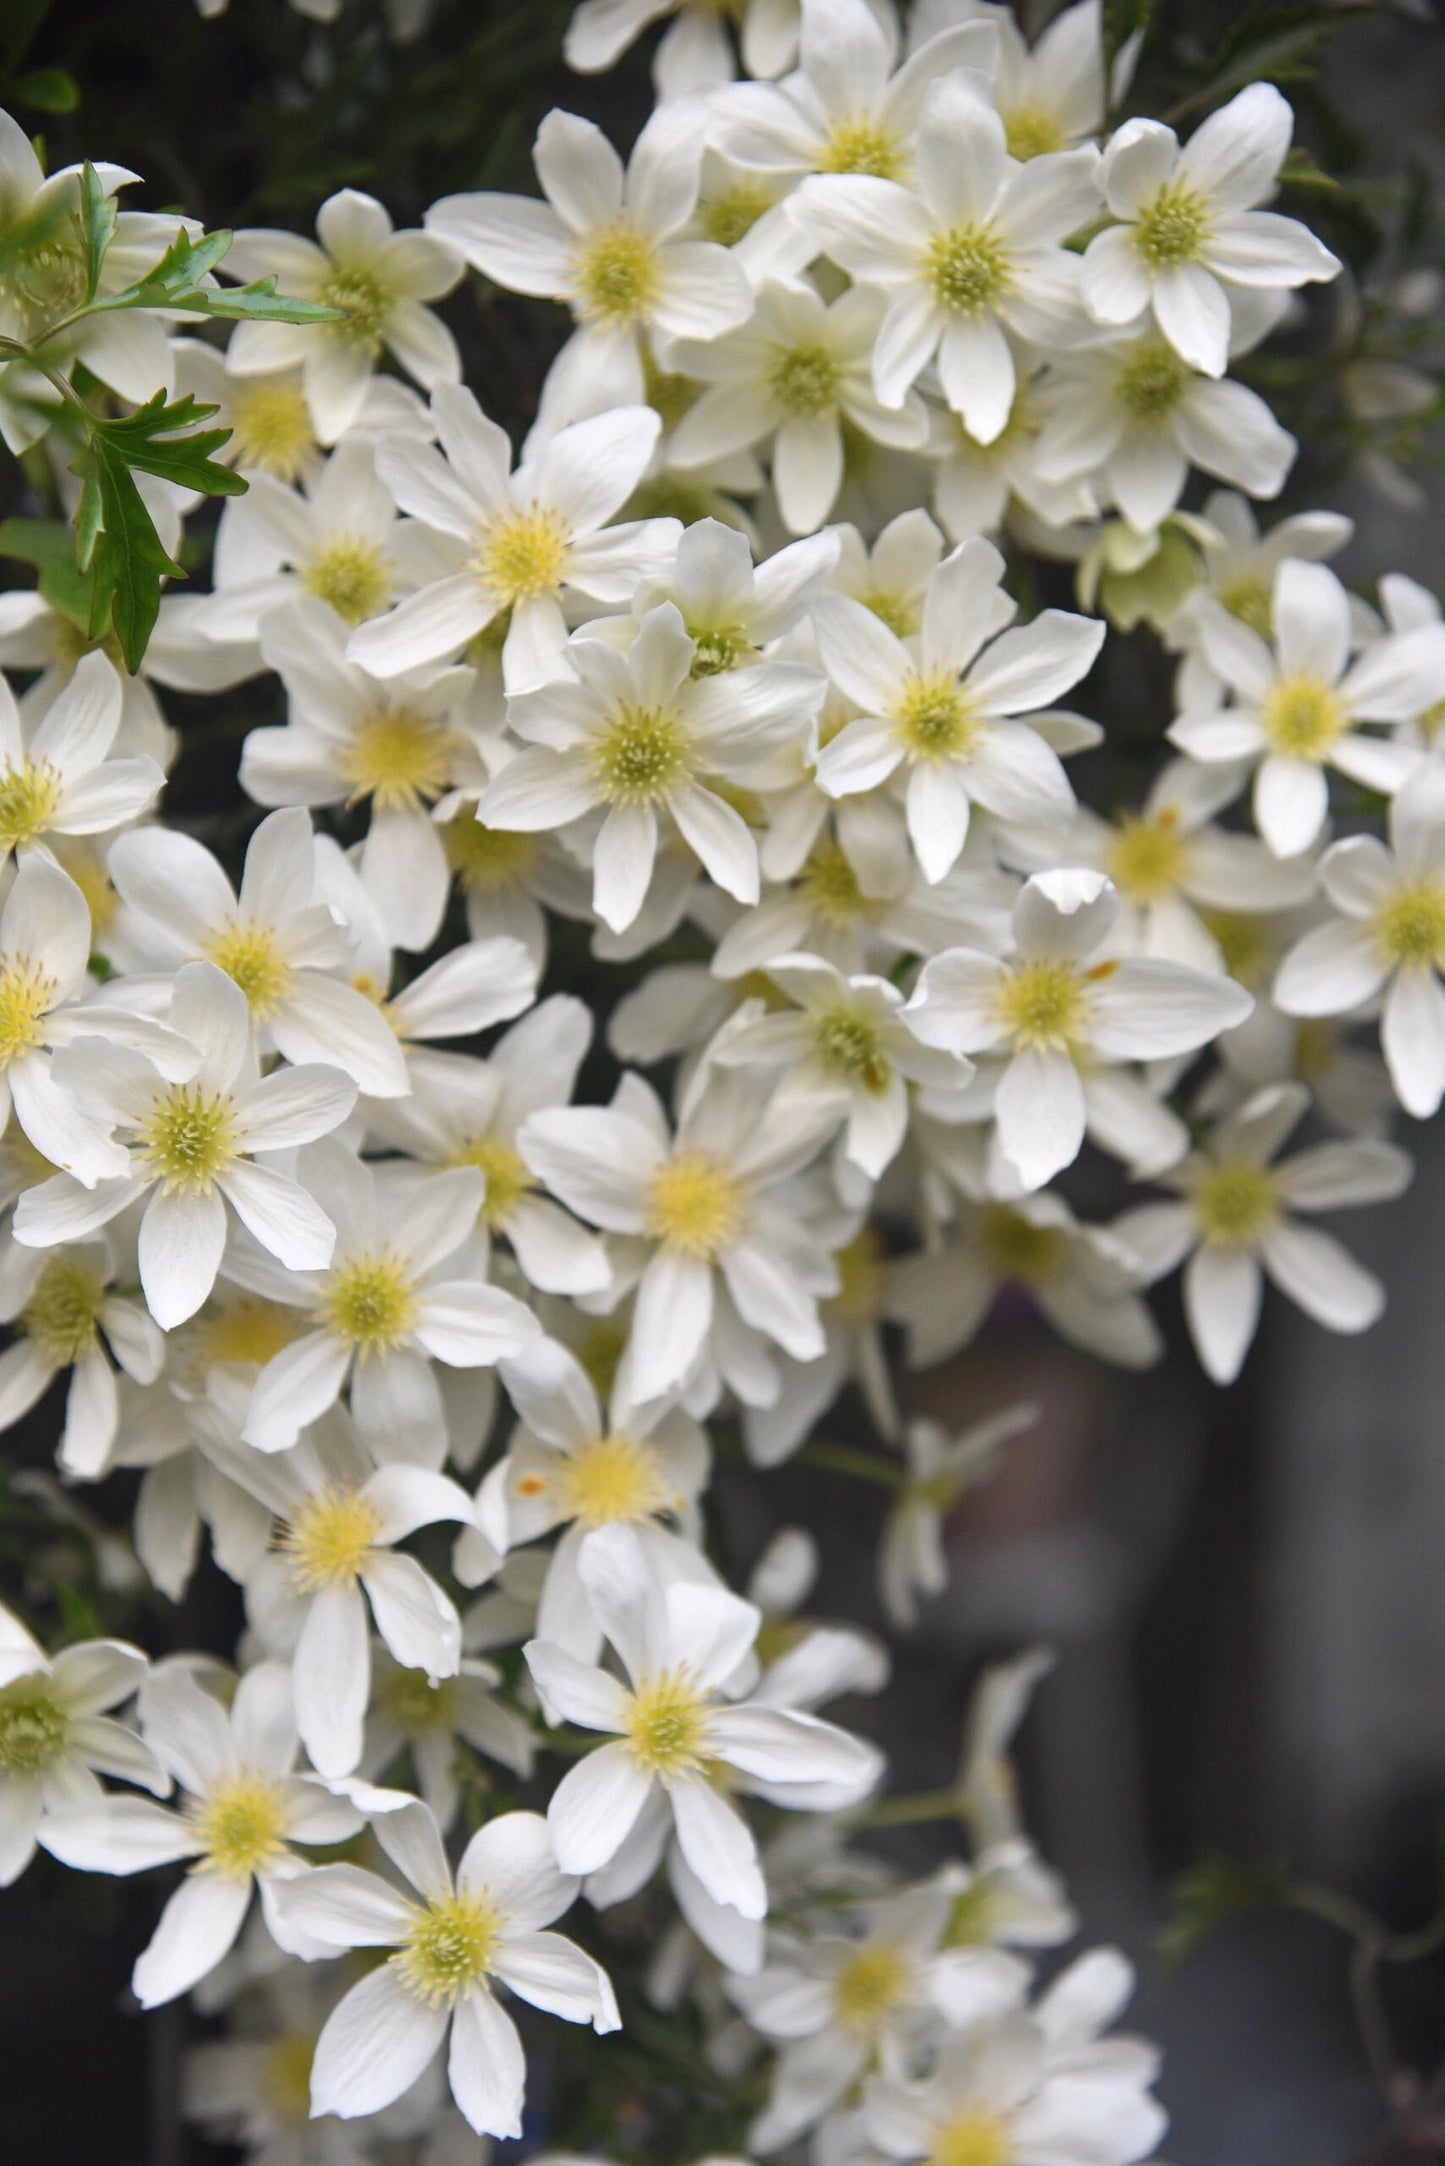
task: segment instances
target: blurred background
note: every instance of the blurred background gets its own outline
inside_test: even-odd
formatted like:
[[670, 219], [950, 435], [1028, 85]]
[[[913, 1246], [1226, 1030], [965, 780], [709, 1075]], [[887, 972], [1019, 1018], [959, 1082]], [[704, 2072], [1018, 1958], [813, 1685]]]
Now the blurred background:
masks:
[[[1384, 2113], [1352, 2003], [1345, 1937], [1296, 1914], [1242, 1915], [1172, 1970], [1157, 1952], [1176, 1876], [1211, 1856], [1306, 1877], [1357, 1897], [1394, 1928], [1412, 1927], [1437, 1911], [1445, 1879], [1445, 1147], [1438, 1122], [1407, 1135], [1420, 1167], [1404, 1204], [1348, 1221], [1346, 1238], [1392, 1289], [1387, 1318], [1362, 1341], [1328, 1338], [1271, 1298], [1255, 1351], [1235, 1388], [1213, 1392], [1192, 1364], [1170, 1289], [1159, 1300], [1172, 1355], [1145, 1376], [1122, 1376], [1058, 1344], [1019, 1296], [1007, 1296], [976, 1348], [918, 1388], [913, 1404], [954, 1424], [1027, 1396], [1045, 1415], [951, 1522], [952, 1588], [901, 1647], [893, 1686], [866, 1718], [891, 1751], [899, 1790], [930, 1790], [952, 1779], [968, 1692], [984, 1661], [1042, 1640], [1058, 1652], [1022, 1738], [1025, 1800], [1043, 1852], [1068, 1878], [1090, 1939], [1117, 1939], [1141, 1965], [1137, 2025], [1163, 2043], [1172, 2166], [1330, 2166], [1445, 2157], [1445, 2145], [1379, 2138]], [[122, 160], [148, 177], [130, 200], [222, 222], [309, 225], [316, 204], [339, 184], [373, 188], [404, 224], [449, 188], [532, 185], [527, 151], [538, 119], [559, 102], [629, 139], [649, 105], [646, 46], [612, 77], [579, 82], [560, 67], [560, 0], [442, 0], [429, 38], [398, 55], [379, 34], [347, 40], [339, 73], [321, 64], [330, 43], [272, 0], [237, 0], [209, 25], [180, 0], [0, 0], [0, 63], [66, 72], [81, 88], [78, 110], [16, 111], [46, 138], [52, 164], [82, 154]], [[156, 1889], [67, 1877], [46, 1862], [0, 1903], [0, 2162], [166, 2166], [221, 2154], [192, 2143], [172, 2110], [187, 2016], [173, 2008], [140, 2024], [122, 2008], [124, 1982], [161, 1899]], [[1279, 70], [1322, 165], [1348, 154], [1368, 181], [1445, 183], [1445, 37], [1425, 14], [1349, 8], [1315, 91]], [[718, 1491], [727, 1562], [745, 1568], [776, 1525], [806, 1516], [827, 1559], [816, 1608], [880, 1624], [871, 1590], [877, 1495], [845, 1477], [786, 1469], [766, 1482], [730, 1477]], [[1445, 482], [1427, 465], [1418, 500], [1368, 474], [1306, 463], [1285, 503], [1330, 501], [1358, 522], [1341, 570], [1359, 588], [1390, 567], [1445, 587]], [[562, 317], [470, 286], [452, 318], [469, 338], [472, 379], [500, 420], [523, 426]], [[1430, 2071], [1445, 2057], [1445, 1961], [1386, 1978], [1386, 2005], [1402, 2060]], [[207, 819], [234, 802], [233, 740], [207, 739], [176, 699], [186, 747], [168, 807]], [[1262, 9], [1163, 5], [1159, 29], [1187, 59]], [[230, 1624], [225, 1589], [203, 1584], [163, 1644], [195, 1644]], [[5, 1441], [14, 1462], [46, 1465], [57, 1425], [53, 1406]], [[943, 1854], [944, 1832], [894, 1837], [910, 1864]], [[0, 1557], [16, 1588], [25, 1559], [11, 1543]], [[269, 719], [257, 691], [247, 721]]]

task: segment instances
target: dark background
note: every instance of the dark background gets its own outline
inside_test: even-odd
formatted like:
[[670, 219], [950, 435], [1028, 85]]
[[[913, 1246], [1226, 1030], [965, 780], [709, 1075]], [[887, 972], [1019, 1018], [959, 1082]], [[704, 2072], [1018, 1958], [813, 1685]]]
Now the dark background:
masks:
[[[894, 1683], [875, 1716], [902, 1791], [949, 1781], [969, 1687], [983, 1659], [1045, 1637], [1060, 1649], [1022, 1747], [1029, 1810], [1045, 1854], [1068, 1875], [1091, 1938], [1117, 1937], [1142, 1966], [1138, 2024], [1164, 2043], [1173, 2166], [1334, 2166], [1407, 2154], [1371, 2145], [1384, 2115], [1354, 2027], [1341, 1937], [1304, 1918], [1269, 1916], [1234, 1923], [1171, 1976], [1154, 1952], [1171, 1878], [1209, 1852], [1316, 1876], [1353, 1891], [1396, 1926], [1416, 1925], [1439, 1901], [1445, 1798], [1445, 1480], [1440, 1329], [1445, 1151], [1434, 1128], [1410, 1129], [1421, 1170], [1403, 1205], [1349, 1222], [1346, 1238], [1392, 1285], [1391, 1312], [1366, 1341], [1331, 1340], [1273, 1302], [1242, 1382], [1215, 1393], [1191, 1364], [1172, 1292], [1160, 1297], [1172, 1355], [1145, 1378], [1122, 1377], [1058, 1346], [1021, 1305], [1006, 1302], [979, 1350], [931, 1381], [918, 1403], [953, 1420], [1027, 1394], [1046, 1417], [957, 1520], [954, 1586], [901, 1649]], [[401, 54], [371, 33], [372, 0], [350, 0], [335, 40], [268, 0], [236, 0], [221, 22], [201, 24], [187, 0], [55, 0], [22, 64], [68, 69], [82, 89], [78, 112], [19, 116], [45, 134], [51, 163], [85, 155], [118, 159], [148, 176], [131, 200], [224, 222], [308, 225], [317, 202], [340, 184], [372, 188], [403, 224], [458, 187], [531, 185], [527, 150], [538, 119], [554, 103], [592, 115], [625, 143], [649, 107], [645, 51], [601, 81], [572, 78], [558, 60], [566, 6], [441, 0], [431, 35]], [[210, 2155], [176, 2125], [174, 2071], [191, 2018], [174, 2008], [142, 2021], [123, 2010], [124, 1983], [165, 1891], [67, 1875], [44, 1860], [0, 1902], [0, 2165], [170, 2166]], [[1322, 163], [1348, 152], [1385, 176], [1444, 164], [1445, 50], [1437, 26], [1401, 15], [1343, 30], [1325, 65], [1337, 121], [1300, 90]], [[765, 1486], [730, 1477], [719, 1488], [721, 1543], [741, 1568], [780, 1519], [813, 1523], [829, 1563], [818, 1606], [879, 1623], [871, 1595], [875, 1494], [829, 1473], [791, 1470]], [[450, 311], [487, 409], [524, 426], [562, 315], [470, 283]], [[1345, 502], [1360, 526], [1342, 569], [1361, 587], [1392, 566], [1442, 582], [1441, 490], [1418, 512], [1385, 505], [1311, 461], [1288, 500]], [[169, 700], [186, 735], [171, 810], [212, 815], [234, 802], [233, 740], [204, 734], [212, 709]], [[1430, 2070], [1445, 2056], [1445, 1971], [1428, 1964], [1388, 1984], [1401, 2059]], [[182, 1615], [157, 1610], [149, 1645], [226, 1644], [231, 1595], [205, 1580]], [[1243, 9], [1164, 7], [1165, 48], [1182, 66], [1238, 27]], [[39, 1536], [28, 1522], [0, 1550], [5, 1594], [21, 1593]], [[12, 1459], [44, 1465], [55, 1433], [54, 1407], [5, 1442]], [[0, 59], [23, 14], [35, 0], [0, 0]], [[926, 1864], [941, 1850], [925, 1833], [895, 1843], [909, 1863]], [[269, 720], [262, 687], [243, 720]]]

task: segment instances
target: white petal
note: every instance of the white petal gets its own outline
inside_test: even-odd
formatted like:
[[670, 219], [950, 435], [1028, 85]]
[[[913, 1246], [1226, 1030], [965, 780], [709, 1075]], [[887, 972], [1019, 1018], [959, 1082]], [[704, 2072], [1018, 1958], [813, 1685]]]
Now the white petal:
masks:
[[312, 2069], [311, 2098], [313, 2115], [335, 2114], [344, 2120], [378, 2112], [409, 2090], [432, 2060], [446, 2035], [448, 2019], [445, 2008], [432, 2008], [408, 1994], [389, 1965], [367, 1976], [342, 1999], [320, 2033]]
[[143, 2008], [152, 2008], [174, 1999], [206, 1977], [230, 1950], [239, 1931], [251, 1898], [251, 1878], [229, 1879], [202, 1872], [187, 1878], [168, 1900], [150, 1944], [137, 1961], [132, 1976], [132, 1988]]

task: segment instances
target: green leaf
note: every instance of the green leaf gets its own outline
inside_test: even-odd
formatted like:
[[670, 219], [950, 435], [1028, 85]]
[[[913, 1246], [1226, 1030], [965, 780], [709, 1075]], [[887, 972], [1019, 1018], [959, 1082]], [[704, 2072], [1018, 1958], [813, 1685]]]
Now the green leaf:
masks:
[[117, 207], [113, 197], [107, 195], [93, 166], [87, 161], [82, 170], [80, 189], [80, 224], [86, 276], [85, 301], [88, 306], [97, 293], [103, 261], [114, 235], [117, 217]]
[[80, 100], [79, 88], [74, 78], [65, 68], [51, 66], [32, 70], [10, 81], [7, 94], [10, 99], [32, 110], [48, 114], [65, 114], [75, 110]]
[[185, 577], [184, 570], [165, 551], [134, 479], [134, 470], [148, 472], [180, 486], [214, 496], [245, 493], [245, 481], [209, 457], [230, 435], [227, 429], [196, 430], [194, 426], [217, 410], [189, 396], [170, 403], [160, 391], [133, 415], [112, 421], [93, 421], [85, 447], [70, 468], [84, 484], [75, 520], [77, 564], [91, 579], [87, 635], [95, 641], [110, 623], [130, 672], [138, 670], [158, 613], [162, 582], [168, 577]]
[[344, 312], [302, 299], [278, 295], [274, 275], [242, 286], [222, 288], [204, 283], [231, 248], [234, 235], [225, 229], [192, 240], [182, 228], [165, 254], [138, 282], [110, 300], [110, 306], [169, 308], [226, 320], [243, 319], [309, 324], [340, 320]]
[[91, 583], [76, 564], [76, 532], [63, 521], [10, 519], [0, 523], [0, 555], [33, 565], [37, 569], [39, 590], [44, 599], [65, 616], [87, 636], [91, 612]]

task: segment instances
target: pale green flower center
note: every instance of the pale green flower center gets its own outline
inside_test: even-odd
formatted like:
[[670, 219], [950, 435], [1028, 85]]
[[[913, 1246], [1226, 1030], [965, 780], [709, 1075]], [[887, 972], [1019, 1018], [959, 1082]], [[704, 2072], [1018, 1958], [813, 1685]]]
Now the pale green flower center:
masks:
[[820, 1012], [812, 1018], [812, 1047], [814, 1060], [829, 1076], [858, 1085], [871, 1095], [881, 1095], [889, 1086], [893, 1070], [883, 1050], [882, 1034], [875, 1020], [855, 1008], [841, 1005]]
[[935, 2136], [926, 2166], [1009, 2166], [1015, 2155], [1013, 2143], [1006, 2126], [991, 2113], [968, 2112], [946, 2124]]
[[55, 1698], [50, 1679], [41, 1672], [22, 1676], [0, 1690], [0, 1774], [39, 1775], [66, 1751], [68, 1720]]
[[1246, 575], [1227, 586], [1218, 597], [1224, 608], [1264, 639], [1269, 636], [1272, 619], [1272, 598], [1269, 584], [1260, 576]]
[[23, 761], [18, 767], [7, 766], [0, 776], [0, 847], [16, 845], [33, 839], [49, 827], [59, 806], [61, 791], [61, 778], [48, 762]]
[[1346, 728], [1346, 714], [1333, 688], [1322, 679], [1307, 672], [1289, 672], [1279, 678], [1266, 696], [1261, 719], [1266, 733], [1275, 751], [1288, 758], [1320, 762]]
[[1151, 271], [1160, 272], [1197, 257], [1210, 231], [1210, 210], [1206, 197], [1182, 183], [1173, 183], [1161, 189], [1150, 205], [1140, 212], [1134, 227], [1134, 244]]
[[676, 1507], [679, 1501], [663, 1476], [656, 1453], [643, 1441], [621, 1433], [592, 1438], [562, 1460], [553, 1481], [562, 1509], [589, 1531], [612, 1523], [634, 1523], [653, 1518]]
[[594, 231], [578, 250], [572, 273], [578, 312], [586, 320], [618, 328], [647, 316], [655, 304], [661, 279], [658, 253], [652, 240], [628, 220], [621, 218]]
[[913, 674], [907, 678], [893, 716], [895, 732], [913, 759], [934, 762], [965, 757], [973, 748], [978, 732], [978, 723], [965, 687], [950, 674], [934, 673], [927, 676]]
[[592, 756], [595, 775], [608, 801], [615, 804], [652, 804], [664, 799], [688, 773], [688, 738], [678, 715], [664, 710], [623, 707], [615, 712], [595, 743]]
[[283, 1530], [277, 1545], [285, 1555], [289, 1577], [298, 1592], [312, 1595], [330, 1587], [355, 1585], [382, 1528], [380, 1508], [358, 1487], [327, 1488], [298, 1506]]
[[378, 543], [351, 536], [339, 536], [325, 543], [301, 569], [301, 582], [305, 590], [327, 603], [347, 624], [355, 626], [380, 612], [391, 596], [392, 574], [384, 548]]
[[1128, 815], [1121, 819], [1108, 848], [1106, 871], [1123, 896], [1137, 905], [1154, 904], [1177, 889], [1186, 862], [1187, 844], [1179, 829], [1177, 811], [1167, 808], [1153, 817]]
[[759, 651], [740, 626], [689, 627], [688, 631], [696, 644], [690, 671], [693, 680], [730, 672], [742, 663], [755, 657]]
[[488, 1976], [500, 1941], [501, 1921], [494, 1907], [484, 1896], [468, 1897], [457, 1894], [433, 1902], [420, 1912], [404, 1944], [392, 1960], [408, 1992], [418, 2001], [432, 2008], [451, 2006]]
[[1009, 291], [1013, 272], [1008, 251], [994, 232], [985, 227], [960, 227], [936, 236], [927, 253], [926, 268], [936, 302], [947, 314], [971, 315], [994, 305]]
[[1007, 147], [1011, 156], [1023, 162], [1065, 148], [1066, 137], [1055, 115], [1041, 106], [1021, 105], [1003, 115]]
[[909, 1997], [910, 1969], [897, 1949], [882, 1944], [860, 1948], [844, 1961], [834, 1982], [834, 1997], [838, 2018], [846, 2030], [867, 2036], [875, 2034]]
[[56, 979], [33, 964], [28, 957], [9, 957], [0, 968], [0, 1072], [8, 1068], [15, 1060], [42, 1043], [44, 1022], [56, 990]]
[[749, 178], [735, 182], [699, 207], [699, 223], [703, 239], [730, 248], [742, 240], [772, 204], [774, 196], [762, 181]]
[[646, 1221], [648, 1232], [668, 1248], [692, 1260], [710, 1262], [736, 1241], [746, 1220], [745, 1200], [741, 1184], [731, 1171], [703, 1151], [680, 1152], [654, 1175], [647, 1202]]
[[410, 1336], [417, 1318], [413, 1278], [397, 1259], [385, 1250], [351, 1259], [331, 1273], [323, 1295], [322, 1313], [333, 1332], [356, 1348], [362, 1358], [394, 1349]]
[[19, 1327], [46, 1360], [58, 1368], [70, 1366], [96, 1342], [98, 1313], [105, 1299], [105, 1280], [100, 1270], [93, 1265], [65, 1255], [51, 1255], [43, 1265], [30, 1298], [20, 1316]]
[[695, 1772], [703, 1764], [707, 1737], [707, 1705], [686, 1670], [678, 1670], [658, 1676], [641, 1686], [628, 1705], [626, 1736], [636, 1758], [651, 1774], [671, 1778]]
[[453, 1166], [478, 1168], [485, 1176], [486, 1190], [481, 1216], [487, 1227], [495, 1231], [505, 1228], [522, 1201], [538, 1184], [516, 1149], [499, 1138], [482, 1134], [464, 1145], [449, 1162]]
[[1374, 919], [1374, 931], [1382, 953], [1393, 966], [1417, 970], [1439, 967], [1445, 958], [1445, 886], [1426, 881], [1399, 889], [1383, 907]]
[[886, 179], [897, 179], [904, 165], [904, 144], [895, 132], [867, 114], [840, 119], [834, 124], [818, 162], [819, 172], [834, 174], [857, 174]]
[[475, 566], [482, 583], [503, 607], [556, 593], [561, 584], [568, 543], [566, 531], [554, 514], [542, 509], [512, 512], [494, 522], [487, 530]]
[[275, 1867], [283, 1855], [287, 1820], [285, 1795], [281, 1780], [242, 1769], [212, 1790], [194, 1810], [192, 1817], [205, 1854], [194, 1870], [210, 1872], [221, 1878], [239, 1880]]
[[363, 717], [344, 749], [340, 764], [354, 801], [369, 797], [382, 810], [413, 810], [440, 797], [450, 781], [457, 740], [453, 732], [441, 721], [411, 711], [383, 709]]
[[1139, 421], [1159, 421], [1173, 411], [1189, 386], [1193, 373], [1168, 344], [1161, 340], [1148, 342], [1134, 349], [1123, 362], [1117, 381], [1117, 392], [1120, 402], [1131, 417]]
[[208, 1092], [193, 1083], [169, 1086], [155, 1101], [140, 1132], [141, 1145], [151, 1169], [166, 1191], [196, 1195], [208, 1193], [238, 1156], [232, 1104], [229, 1098]]
[[326, 306], [342, 310], [342, 320], [328, 323], [325, 327], [331, 336], [375, 358], [382, 350], [384, 330], [394, 308], [396, 297], [372, 269], [356, 265], [336, 267], [319, 286], [316, 298]]
[[768, 386], [778, 407], [788, 417], [810, 417], [835, 408], [837, 400], [838, 368], [833, 356], [822, 346], [777, 349], [768, 369]]
[[868, 913], [869, 905], [860, 888], [856, 874], [843, 848], [835, 841], [825, 841], [815, 847], [800, 875], [800, 890], [813, 913], [826, 924], [838, 928], [849, 926]]
[[981, 1226], [982, 1245], [997, 1278], [1029, 1285], [1039, 1284], [1055, 1274], [1062, 1262], [1067, 1243], [1064, 1230], [1054, 1225], [1038, 1224], [1008, 1205], [988, 1205]]
[[378, 1680], [376, 1694], [378, 1705], [408, 1736], [419, 1736], [438, 1730], [450, 1730], [454, 1724], [456, 1698], [452, 1680], [433, 1681], [421, 1669], [388, 1669]]
[[289, 484], [298, 479], [317, 444], [301, 384], [289, 381], [277, 382], [263, 378], [236, 388], [229, 396], [232, 436], [227, 451], [238, 466], [256, 467]]
[[273, 936], [266, 928], [235, 922], [213, 939], [206, 950], [207, 958], [230, 977], [245, 997], [254, 1020], [265, 1021], [275, 1013], [292, 989], [293, 970], [280, 953]]
[[997, 994], [997, 1018], [1016, 1046], [1036, 1051], [1069, 1051], [1079, 1038], [1086, 1020], [1088, 1005], [1085, 981], [1072, 963], [1051, 958], [1026, 959], [1007, 972]]
[[1268, 1169], [1248, 1160], [1226, 1161], [1205, 1171], [1193, 1192], [1194, 1211], [1205, 1241], [1214, 1245], [1239, 1248], [1251, 1246], [1276, 1215], [1278, 1199], [1277, 1179]]
[[494, 895], [519, 883], [535, 864], [541, 844], [534, 834], [492, 828], [475, 819], [460, 818], [445, 824], [441, 831], [448, 862], [469, 892], [478, 895]]

